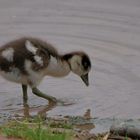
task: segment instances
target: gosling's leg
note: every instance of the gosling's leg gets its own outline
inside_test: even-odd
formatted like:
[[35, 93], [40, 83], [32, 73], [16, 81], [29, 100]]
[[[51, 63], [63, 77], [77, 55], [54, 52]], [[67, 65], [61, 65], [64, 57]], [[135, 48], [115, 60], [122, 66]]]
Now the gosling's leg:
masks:
[[24, 85], [22, 84], [23, 97], [23, 102], [26, 103], [27, 103], [28, 98], [27, 91], [27, 85]]
[[53, 102], [57, 102], [57, 99], [56, 98], [45, 94], [40, 91], [40, 90], [35, 87], [33, 88], [32, 89], [33, 94], [34, 94], [38, 96], [46, 99]]

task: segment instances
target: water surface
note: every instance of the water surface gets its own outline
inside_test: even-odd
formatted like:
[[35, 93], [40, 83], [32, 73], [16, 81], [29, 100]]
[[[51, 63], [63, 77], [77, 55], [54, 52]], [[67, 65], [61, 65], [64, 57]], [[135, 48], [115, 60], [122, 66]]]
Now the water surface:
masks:
[[[75, 50], [82, 50], [88, 53], [92, 62], [92, 69], [90, 73], [90, 86], [86, 87], [82, 82], [80, 78], [73, 74], [61, 79], [58, 79], [50, 77], [46, 77], [39, 87], [43, 91], [47, 94], [49, 94], [65, 101], [74, 103], [73, 105], [67, 106], [63, 106], [59, 105], [46, 113], [49, 115], [83, 115], [86, 110], [91, 109], [92, 117], [105, 118], [123, 118], [140, 119], [140, 113], [140, 48], [140, 1], [138, 0], [93, 0], [26, 0], [22, 1], [16, 0], [0, 0], [0, 43], [1, 45], [10, 40], [24, 36], [30, 36], [39, 37], [50, 42], [57, 48], [60, 53], [63, 53]], [[20, 85], [8, 82], [0, 77], [0, 114], [9, 114], [23, 110], [21, 89]], [[32, 94], [29, 89], [29, 106], [32, 108], [36, 108], [45, 107], [49, 103], [45, 100], [37, 97]], [[37, 113], [37, 110], [31, 109], [31, 113]]]

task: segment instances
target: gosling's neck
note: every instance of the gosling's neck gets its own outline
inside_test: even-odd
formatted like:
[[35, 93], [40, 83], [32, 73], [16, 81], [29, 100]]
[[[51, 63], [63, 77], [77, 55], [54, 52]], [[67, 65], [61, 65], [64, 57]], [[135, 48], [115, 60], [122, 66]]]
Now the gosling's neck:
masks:
[[46, 70], [45, 74], [50, 76], [57, 77], [63, 77], [69, 74], [70, 72], [71, 71], [69, 62], [67, 60], [63, 59], [63, 57], [56, 58], [56, 57], [51, 56], [50, 61], [46, 69]]

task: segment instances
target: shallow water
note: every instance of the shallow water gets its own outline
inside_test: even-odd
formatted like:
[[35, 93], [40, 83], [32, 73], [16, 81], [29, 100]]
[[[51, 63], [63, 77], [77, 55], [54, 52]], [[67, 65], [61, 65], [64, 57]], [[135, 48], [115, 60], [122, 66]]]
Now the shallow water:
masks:
[[[30, 36], [39, 37], [52, 43], [58, 50], [58, 51], [63, 53], [75, 50], [82, 50], [88, 53], [91, 58], [92, 64], [92, 69], [90, 73], [90, 86], [86, 87], [82, 82], [81, 79], [73, 74], [61, 79], [57, 79], [49, 77], [46, 77], [39, 87], [43, 91], [46, 93], [56, 97], [69, 103], [74, 103], [73, 105], [67, 106], [63, 106], [59, 105], [46, 113], [49, 115], [70, 115], [74, 116], [79, 115], [83, 115], [87, 109], [91, 109], [92, 115], [93, 117], [104, 118], [113, 118], [140, 119], [140, 72], [140, 0], [105, 0], [70, 0], [26, 0], [22, 1], [14, 0], [0, 0], [0, 44], [3, 44], [8, 41], [23, 36]], [[8, 82], [0, 77], [0, 114], [9, 114], [23, 111], [21, 88], [20, 85]], [[39, 109], [46, 106], [48, 103], [46, 100], [36, 97], [29, 90], [29, 105], [31, 108], [30, 112], [35, 115]]]

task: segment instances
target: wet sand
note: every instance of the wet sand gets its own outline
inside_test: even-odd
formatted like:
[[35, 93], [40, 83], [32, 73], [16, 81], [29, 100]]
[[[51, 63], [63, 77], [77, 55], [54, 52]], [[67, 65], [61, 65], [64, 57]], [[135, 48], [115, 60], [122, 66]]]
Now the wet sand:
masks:
[[[32, 36], [41, 38], [53, 44], [58, 50], [58, 51], [63, 53], [75, 50], [82, 50], [88, 53], [91, 58], [92, 64], [92, 70], [90, 73], [90, 87], [85, 87], [80, 78], [73, 74], [61, 79], [57, 79], [50, 77], [46, 77], [39, 87], [43, 91], [46, 93], [73, 104], [69, 106], [63, 106], [59, 105], [48, 112], [47, 114], [51, 116], [56, 115], [74, 115], [74, 116], [83, 114], [87, 109], [91, 109], [92, 116], [102, 118], [116, 118], [139, 119], [140, 113], [140, 71], [140, 13], [140, 0], [105, 0], [70, 0], [72, 1], [64, 0], [26, 0], [22, 1], [14, 0], [0, 0], [0, 43], [1, 45], [10, 40], [24, 36]], [[0, 114], [6, 114], [23, 109], [21, 89], [20, 85], [8, 82], [0, 77]], [[49, 103], [46, 100], [39, 98], [33, 95], [29, 89], [29, 104], [31, 108], [38, 108], [41, 106], [45, 106]], [[36, 111], [31, 112], [36, 114]]]

